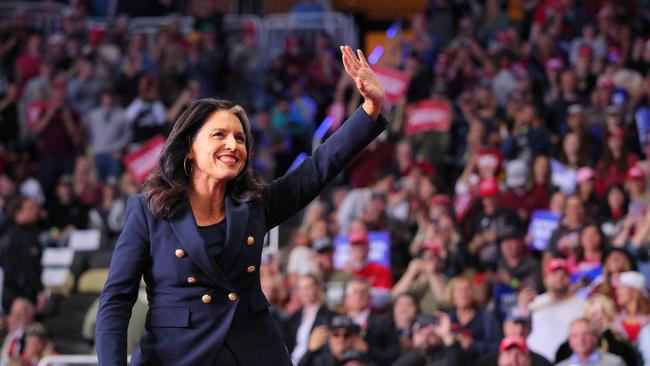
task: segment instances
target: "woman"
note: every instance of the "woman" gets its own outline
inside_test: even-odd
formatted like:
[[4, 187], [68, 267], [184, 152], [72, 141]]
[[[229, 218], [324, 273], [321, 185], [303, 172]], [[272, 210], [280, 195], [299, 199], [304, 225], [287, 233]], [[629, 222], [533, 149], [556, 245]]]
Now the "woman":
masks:
[[256, 179], [248, 164], [251, 145], [249, 122], [242, 108], [229, 102], [207, 99], [194, 102], [177, 120], [162, 151], [158, 168], [148, 179], [144, 196], [129, 197], [125, 226], [117, 242], [108, 278], [101, 297], [97, 321], [97, 348], [100, 365], [126, 365], [125, 335], [131, 307], [136, 298], [138, 284], [142, 275], [146, 283], [150, 309], [147, 318], [147, 329], [131, 360], [132, 365], [292, 365], [289, 356], [268, 311], [269, 304], [260, 287], [259, 269], [264, 234], [306, 206], [343, 168], [360, 150], [382, 132], [387, 123], [379, 114], [384, 102], [384, 90], [360, 51], [358, 60], [351, 48], [342, 46], [344, 67], [365, 99], [363, 105], [309, 158], [297, 170], [265, 186]]
[[604, 255], [602, 264], [603, 268], [603, 274], [597, 278], [592, 283], [593, 289], [591, 294], [599, 294], [604, 295], [612, 299], [617, 310], [621, 308], [617, 299], [615, 286], [619, 281], [619, 277], [621, 273], [636, 270], [634, 259], [626, 250], [619, 248], [610, 248], [610, 250]]
[[605, 141], [605, 150], [602, 157], [596, 164], [597, 179], [596, 188], [602, 198], [605, 191], [611, 184], [618, 183], [624, 183], [627, 172], [629, 168], [634, 166], [638, 159], [636, 154], [629, 152], [627, 144], [625, 142], [625, 131], [620, 127], [613, 127], [608, 132]]
[[605, 239], [597, 224], [591, 223], [584, 227], [579, 234], [579, 243], [574, 254], [570, 255], [567, 261], [570, 273], [574, 280], [580, 280], [590, 282], [601, 272], [602, 266], [601, 267], [603, 253], [606, 251]]
[[553, 232], [549, 241], [549, 245], [548, 250], [545, 256], [548, 258], [560, 256], [567, 257], [575, 252], [578, 246], [578, 240], [579, 234], [584, 226], [586, 219], [581, 199], [575, 195], [568, 196], [565, 203], [561, 222], [557, 229]]
[[641, 273], [634, 271], [620, 273], [619, 282], [616, 288], [617, 299], [621, 309], [617, 315], [616, 322], [617, 328], [630, 342], [635, 343], [641, 329], [646, 325], [650, 323], [650, 301], [644, 276]]
[[475, 358], [481, 355], [497, 351], [499, 346], [499, 342], [502, 337], [501, 330], [492, 314], [478, 306], [476, 299], [476, 290], [471, 279], [467, 277], [459, 276], [451, 280], [448, 285], [446, 291], [446, 299], [451, 308], [450, 317], [452, 323], [458, 325], [458, 340], [463, 349], [468, 352], [470, 357]]
[[601, 229], [608, 239], [613, 240], [619, 234], [623, 227], [625, 219], [628, 213], [628, 204], [629, 200], [622, 185], [614, 182], [606, 191], [605, 197], [606, 199], [597, 217], [600, 224]]

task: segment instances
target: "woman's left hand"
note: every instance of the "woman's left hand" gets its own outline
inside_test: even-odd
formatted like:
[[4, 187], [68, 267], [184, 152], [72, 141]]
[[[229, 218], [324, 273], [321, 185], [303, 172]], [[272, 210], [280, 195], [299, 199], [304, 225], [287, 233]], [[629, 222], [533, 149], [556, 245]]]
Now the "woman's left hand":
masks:
[[361, 50], [357, 50], [358, 59], [355, 55], [351, 47], [347, 46], [341, 46], [342, 58], [345, 70], [353, 79], [359, 92], [365, 98], [362, 107], [366, 113], [370, 115], [373, 119], [377, 118], [384, 104], [385, 92], [381, 83], [371, 68]]

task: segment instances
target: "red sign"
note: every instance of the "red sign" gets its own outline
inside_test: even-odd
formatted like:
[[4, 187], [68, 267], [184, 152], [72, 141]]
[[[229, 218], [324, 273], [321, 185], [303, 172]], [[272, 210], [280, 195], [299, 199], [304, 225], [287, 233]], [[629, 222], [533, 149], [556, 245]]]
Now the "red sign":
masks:
[[423, 131], [432, 131], [445, 132], [449, 130], [451, 123], [451, 109], [448, 101], [436, 100], [425, 100], [407, 106], [407, 118], [406, 135], [413, 135]]
[[164, 144], [165, 140], [162, 135], [158, 135], [147, 141], [140, 149], [125, 156], [124, 161], [126, 168], [133, 177], [134, 181], [138, 183], [143, 183], [148, 174], [153, 170], [158, 163], [158, 160]]
[[410, 82], [409, 76], [403, 72], [394, 69], [376, 65], [373, 65], [372, 68], [378, 77], [385, 90], [385, 99], [386, 103], [394, 104], [396, 103], [405, 96]]

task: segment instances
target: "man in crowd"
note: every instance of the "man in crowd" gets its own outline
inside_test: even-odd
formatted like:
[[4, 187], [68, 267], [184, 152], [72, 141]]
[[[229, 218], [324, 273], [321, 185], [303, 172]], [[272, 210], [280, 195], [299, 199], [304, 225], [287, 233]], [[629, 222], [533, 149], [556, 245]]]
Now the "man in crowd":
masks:
[[420, 315], [416, 320], [413, 326], [412, 343], [413, 341], [413, 350], [407, 353], [402, 354], [392, 366], [420, 366], [444, 364], [449, 365], [467, 365], [468, 361], [464, 352], [453, 333], [450, 318], [446, 313], [436, 312], [435, 315]]
[[544, 282], [547, 292], [536, 296], [533, 290], [527, 289], [521, 290], [518, 301], [521, 308], [527, 306], [532, 313], [532, 331], [527, 340], [530, 348], [550, 360], [554, 360], [556, 350], [569, 335], [569, 328], [572, 322], [583, 315], [586, 305], [585, 300], [579, 298], [570, 292], [570, 277], [566, 261], [560, 258], [555, 258], [548, 261], [545, 268]]
[[348, 239], [350, 247], [350, 258], [345, 268], [348, 272], [352, 273], [356, 276], [366, 280], [371, 285], [372, 304], [374, 308], [379, 309], [383, 308], [390, 300], [390, 290], [392, 287], [392, 278], [390, 270], [383, 265], [369, 261], [368, 257], [370, 248], [369, 244], [368, 232], [364, 229], [357, 229], [350, 232]]
[[316, 327], [309, 337], [309, 342], [307, 351], [297, 365], [300, 366], [337, 366], [342, 363], [347, 352], [355, 350], [361, 352], [358, 345], [363, 342], [360, 334], [362, 329], [348, 317], [344, 315], [336, 315], [330, 321], [329, 326], [323, 325]]
[[[551, 364], [545, 357], [533, 351], [529, 350], [525, 341], [530, 334], [532, 329], [532, 319], [530, 313], [527, 309], [513, 308], [508, 314], [503, 323], [503, 329], [504, 339], [501, 343], [499, 352], [485, 357], [478, 363], [482, 366], [495, 366], [507, 364], [510, 365], [518, 364], [512, 361], [522, 358], [527, 362], [526, 365], [535, 366], [550, 366]], [[522, 353], [509, 352], [514, 345]]]
[[20, 357], [25, 345], [25, 330], [27, 326], [33, 322], [35, 314], [35, 309], [32, 303], [27, 298], [16, 298], [11, 305], [11, 309], [7, 319], [8, 333], [3, 341], [0, 353], [0, 366], [4, 366], [8, 363], [10, 359]]
[[292, 315], [287, 322], [287, 328], [285, 332], [287, 347], [291, 355], [293, 363], [297, 364], [308, 349], [309, 337], [313, 329], [319, 326], [328, 324], [332, 314], [324, 305], [321, 300], [322, 296], [322, 291], [320, 282], [316, 276], [310, 274], [302, 276], [298, 279], [297, 286], [298, 296], [302, 304], [302, 308]]
[[338, 270], [334, 268], [334, 250], [331, 239], [327, 237], [323, 237], [312, 242], [312, 248], [314, 251], [313, 259], [316, 267], [316, 272], [324, 284], [325, 302], [330, 310], [335, 311], [343, 304], [346, 284], [355, 277], [349, 272]]
[[589, 320], [584, 318], [580, 318], [575, 320], [571, 323], [569, 335], [569, 343], [573, 353], [570, 358], [559, 363], [558, 366], [588, 365], [601, 366], [623, 366], [627, 364], [618, 356], [608, 352], [604, 352], [598, 349], [598, 344], [599, 332]]
[[347, 284], [344, 305], [348, 316], [362, 329], [363, 338], [358, 342], [359, 350], [367, 353], [371, 361], [381, 365], [389, 364], [397, 358], [399, 351], [399, 343], [397, 334], [391, 321], [384, 316], [373, 313], [371, 309], [370, 298], [370, 287], [368, 283], [362, 279], [354, 279]]

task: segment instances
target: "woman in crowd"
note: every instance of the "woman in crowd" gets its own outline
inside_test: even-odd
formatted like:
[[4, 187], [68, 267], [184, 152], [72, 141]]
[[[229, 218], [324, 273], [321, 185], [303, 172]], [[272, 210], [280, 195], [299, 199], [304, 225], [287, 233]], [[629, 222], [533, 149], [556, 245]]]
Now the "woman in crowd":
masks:
[[493, 314], [478, 306], [475, 287], [471, 279], [467, 277], [457, 276], [452, 279], [448, 284], [445, 292], [447, 302], [451, 309], [449, 313], [451, 321], [458, 326], [458, 340], [463, 349], [469, 353], [469, 357], [474, 358], [484, 354], [497, 351], [499, 346], [499, 342], [502, 337], [502, 333]]
[[641, 273], [634, 271], [620, 273], [618, 284], [616, 288], [617, 299], [620, 307], [616, 319], [616, 326], [623, 336], [631, 342], [635, 343], [641, 329], [650, 322], [650, 301], [646, 285], [645, 277]]

